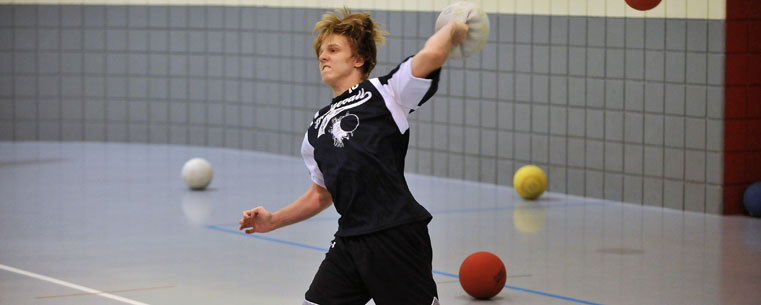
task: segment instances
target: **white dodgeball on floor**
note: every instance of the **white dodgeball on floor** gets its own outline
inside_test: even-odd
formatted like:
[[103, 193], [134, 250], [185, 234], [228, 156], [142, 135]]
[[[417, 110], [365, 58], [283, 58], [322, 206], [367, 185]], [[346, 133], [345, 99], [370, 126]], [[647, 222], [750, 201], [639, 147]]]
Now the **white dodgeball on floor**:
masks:
[[202, 158], [192, 158], [183, 165], [182, 172], [182, 179], [191, 189], [198, 190], [203, 190], [209, 185], [213, 177], [213, 171], [212, 167], [208, 161]]

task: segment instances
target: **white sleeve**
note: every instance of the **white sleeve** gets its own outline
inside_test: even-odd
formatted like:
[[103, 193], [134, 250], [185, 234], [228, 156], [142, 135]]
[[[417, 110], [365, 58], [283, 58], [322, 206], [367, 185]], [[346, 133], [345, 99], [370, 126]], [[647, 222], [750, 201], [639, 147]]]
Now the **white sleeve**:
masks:
[[323, 175], [318, 166], [314, 158], [314, 147], [309, 143], [308, 138], [308, 132], [307, 132], [302, 143], [301, 151], [302, 157], [309, 171], [310, 175], [312, 181], [317, 184], [324, 188], [326, 188]]
[[410, 57], [402, 63], [388, 75], [369, 80], [376, 87], [383, 97], [385, 103], [392, 115], [401, 133], [403, 133], [410, 127], [407, 118], [410, 112], [415, 110], [430, 98], [436, 90], [439, 76], [439, 71], [431, 72], [432, 79], [426, 78], [419, 78], [412, 75]]
[[401, 63], [397, 71], [391, 75], [388, 81], [389, 88], [393, 91], [396, 98], [396, 102], [408, 110], [407, 113], [411, 110], [417, 110], [418, 106], [424, 101], [423, 99], [431, 87], [433, 80], [425, 78], [419, 78], [412, 75], [411, 68], [411, 58]]

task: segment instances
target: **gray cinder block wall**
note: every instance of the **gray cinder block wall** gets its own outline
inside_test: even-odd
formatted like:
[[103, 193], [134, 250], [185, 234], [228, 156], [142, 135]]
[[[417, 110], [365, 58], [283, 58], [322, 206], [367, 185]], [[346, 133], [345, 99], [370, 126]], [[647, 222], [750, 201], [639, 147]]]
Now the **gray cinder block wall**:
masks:
[[[480, 54], [463, 61], [450, 61], [443, 70], [439, 93], [411, 117], [412, 138], [406, 170], [415, 173], [509, 185], [515, 170], [525, 164], [537, 164], [549, 174], [549, 191], [709, 213], [720, 213], [723, 92], [724, 21], [702, 20], [580, 17], [491, 14], [491, 39]], [[330, 101], [331, 91], [321, 83], [312, 46], [312, 28], [324, 10], [265, 7], [0, 5], [0, 141], [92, 141], [158, 143], [226, 147], [296, 156], [306, 127], [315, 111]], [[386, 45], [379, 48], [379, 64], [372, 76], [380, 76], [420, 49], [433, 30], [436, 12], [371, 11], [389, 33]]]

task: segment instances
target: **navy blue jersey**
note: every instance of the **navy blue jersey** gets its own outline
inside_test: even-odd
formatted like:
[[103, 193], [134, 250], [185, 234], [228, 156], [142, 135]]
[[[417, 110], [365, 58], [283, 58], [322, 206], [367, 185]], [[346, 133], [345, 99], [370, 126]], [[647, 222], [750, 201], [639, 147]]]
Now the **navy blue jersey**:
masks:
[[370, 233], [417, 221], [430, 221], [431, 214], [415, 200], [408, 187], [404, 175], [404, 163], [409, 141], [408, 114], [427, 101], [436, 92], [440, 70], [436, 70], [427, 78], [416, 78], [411, 74], [410, 56], [387, 75], [363, 81], [333, 99], [331, 103], [317, 112], [305, 135], [301, 151], [313, 181], [330, 192], [336, 209], [341, 216], [336, 236], [350, 236]]

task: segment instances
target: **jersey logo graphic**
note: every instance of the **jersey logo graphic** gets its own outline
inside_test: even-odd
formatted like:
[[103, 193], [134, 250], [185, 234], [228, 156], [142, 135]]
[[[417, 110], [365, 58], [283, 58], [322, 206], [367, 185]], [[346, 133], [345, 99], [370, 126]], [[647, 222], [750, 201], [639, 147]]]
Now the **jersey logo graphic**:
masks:
[[[344, 146], [343, 141], [348, 139], [352, 136], [354, 131], [359, 127], [359, 118], [355, 115], [348, 112], [346, 114], [340, 117], [334, 118], [331, 121], [332, 126], [330, 131], [333, 137], [334, 142], [334, 146], [339, 147], [339, 148]], [[346, 120], [346, 125], [348, 126], [355, 125], [349, 130], [344, 130], [341, 125], [345, 118]]]
[[[372, 98], [372, 93], [362, 88], [356, 94], [346, 98], [330, 106], [330, 110], [314, 120], [312, 126], [319, 131], [317, 135], [318, 138], [323, 135], [328, 124], [336, 116], [343, 111], [360, 106]], [[356, 89], [359, 85], [355, 85], [351, 90]]]

